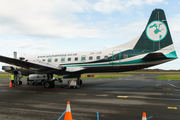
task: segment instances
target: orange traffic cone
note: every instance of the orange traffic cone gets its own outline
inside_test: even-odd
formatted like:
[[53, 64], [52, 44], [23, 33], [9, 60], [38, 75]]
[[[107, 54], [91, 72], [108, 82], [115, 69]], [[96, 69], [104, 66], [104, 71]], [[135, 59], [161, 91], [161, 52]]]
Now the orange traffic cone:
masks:
[[65, 115], [64, 120], [72, 120], [72, 116], [70, 106], [70, 102], [68, 100], [67, 104], [66, 111]]
[[9, 87], [13, 87], [12, 84], [11, 79], [10, 82]]
[[147, 120], [146, 116], [146, 112], [143, 112], [142, 119], [143, 120]]

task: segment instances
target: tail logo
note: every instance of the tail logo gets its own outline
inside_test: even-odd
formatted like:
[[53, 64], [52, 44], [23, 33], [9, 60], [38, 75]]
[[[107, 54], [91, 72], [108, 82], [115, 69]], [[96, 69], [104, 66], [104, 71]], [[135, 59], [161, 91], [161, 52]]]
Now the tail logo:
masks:
[[151, 21], [153, 22], [149, 23], [146, 29], [146, 35], [151, 41], [155, 41], [156, 42], [160, 41], [166, 37], [168, 31], [167, 27], [165, 23], [161, 21]]

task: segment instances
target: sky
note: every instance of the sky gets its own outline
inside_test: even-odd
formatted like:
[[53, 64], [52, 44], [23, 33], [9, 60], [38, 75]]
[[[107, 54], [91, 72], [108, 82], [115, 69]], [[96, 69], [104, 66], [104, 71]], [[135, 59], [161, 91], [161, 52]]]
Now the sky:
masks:
[[[168, 23], [173, 40], [177, 55], [180, 56], [180, 42], [179, 38], [180, 32], [180, 0], [0, 0], [0, 55], [12, 57], [15, 50], [18, 54], [18, 56], [57, 53], [76, 52], [81, 51], [100, 50], [112, 47], [129, 41], [139, 36], [144, 30], [152, 11], [156, 8], [162, 8], [165, 12]], [[151, 69], [180, 70], [180, 60], [178, 59], [151, 68]], [[2, 65], [6, 65], [4, 63], [0, 63], [0, 71]]]

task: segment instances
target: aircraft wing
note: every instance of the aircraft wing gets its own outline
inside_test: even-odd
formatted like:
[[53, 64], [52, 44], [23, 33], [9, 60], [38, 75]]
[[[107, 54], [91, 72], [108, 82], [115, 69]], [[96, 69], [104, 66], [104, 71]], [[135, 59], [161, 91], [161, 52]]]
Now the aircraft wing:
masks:
[[64, 67], [58, 64], [47, 63], [39, 61], [30, 61], [24, 60], [26, 61], [17, 59], [14, 58], [11, 58], [3, 56], [0, 55], [0, 62], [3, 62], [9, 64], [18, 66], [23, 68], [30, 69], [34, 71], [38, 71], [47, 73], [51, 71], [51, 72], [56, 71], [60, 71], [58, 72], [62, 71], [65, 71], [66, 69], [66, 67]]

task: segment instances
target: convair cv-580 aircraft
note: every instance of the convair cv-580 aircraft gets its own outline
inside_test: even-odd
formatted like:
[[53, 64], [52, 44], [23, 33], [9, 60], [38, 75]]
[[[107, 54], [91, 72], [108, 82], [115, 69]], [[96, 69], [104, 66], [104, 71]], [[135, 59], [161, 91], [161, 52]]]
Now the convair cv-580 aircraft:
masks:
[[82, 80], [80, 78], [81, 74], [86, 73], [90, 73], [113, 72], [118, 72], [135, 70], [149, 67], [153, 66], [173, 60], [177, 58], [177, 55], [175, 50], [166, 18], [163, 9], [155, 9], [152, 13], [145, 29], [142, 34], [138, 37], [124, 44], [111, 48], [103, 50], [83, 52], [62, 53], [50, 54], [46, 54], [21, 57], [19, 59], [15, 58], [11, 58], [3, 56], [0, 56], [0, 62], [8, 63], [14, 66], [3, 66], [3, 70], [7, 72], [12, 72], [16, 75], [20, 74], [25, 76], [33, 74], [45, 74], [49, 76], [47, 80], [43, 83], [45, 88], [53, 88], [55, 83], [51, 80], [54, 74], [58, 75], [62, 75], [67, 78], [72, 78], [77, 77], [76, 83], [78, 88], [82, 84]]

